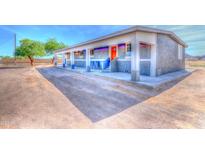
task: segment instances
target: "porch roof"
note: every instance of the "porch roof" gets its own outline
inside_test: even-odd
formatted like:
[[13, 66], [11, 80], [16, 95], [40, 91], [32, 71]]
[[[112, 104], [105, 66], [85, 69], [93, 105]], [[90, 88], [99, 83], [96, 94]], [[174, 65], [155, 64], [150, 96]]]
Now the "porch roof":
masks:
[[90, 40], [80, 43], [77, 44], [69, 47], [67, 48], [65, 48], [58, 50], [55, 51], [56, 53], [67, 50], [78, 47], [89, 44], [101, 41], [118, 36], [133, 32], [137, 31], [146, 32], [161, 34], [164, 34], [169, 36], [173, 39], [180, 44], [185, 47], [187, 47], [189, 46], [174, 33], [170, 31], [164, 30], [153, 28], [142, 26], [132, 26], [134, 27], [130, 27], [130, 28], [119, 31], [106, 35]]

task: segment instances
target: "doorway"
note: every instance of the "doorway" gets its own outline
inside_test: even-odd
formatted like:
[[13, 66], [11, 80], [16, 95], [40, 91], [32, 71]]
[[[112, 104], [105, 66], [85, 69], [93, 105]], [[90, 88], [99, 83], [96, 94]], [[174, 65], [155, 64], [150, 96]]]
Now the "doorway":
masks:
[[111, 49], [111, 60], [115, 59], [117, 55], [117, 47], [116, 46], [112, 46]]

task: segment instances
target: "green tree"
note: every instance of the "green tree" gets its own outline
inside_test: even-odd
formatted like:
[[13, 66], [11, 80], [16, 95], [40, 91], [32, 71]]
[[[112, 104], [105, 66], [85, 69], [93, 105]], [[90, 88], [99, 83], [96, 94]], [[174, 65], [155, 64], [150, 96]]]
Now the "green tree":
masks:
[[30, 60], [31, 65], [33, 66], [34, 58], [36, 56], [43, 56], [45, 55], [45, 51], [44, 44], [38, 41], [36, 41], [28, 39], [24, 39], [20, 41], [20, 46], [16, 48], [15, 56], [28, 57]]
[[51, 54], [53, 54], [54, 51], [60, 49], [68, 47], [62, 42], [58, 42], [56, 39], [52, 38], [50, 40], [49, 38], [45, 44], [45, 47], [46, 53]]

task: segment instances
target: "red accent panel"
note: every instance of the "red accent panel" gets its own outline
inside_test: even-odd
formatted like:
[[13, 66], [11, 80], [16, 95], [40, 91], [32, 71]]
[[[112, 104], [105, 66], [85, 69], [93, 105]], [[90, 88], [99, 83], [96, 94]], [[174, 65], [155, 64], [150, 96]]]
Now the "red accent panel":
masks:
[[111, 60], [112, 60], [117, 56], [116, 47], [117, 46], [112, 46], [111, 49]]

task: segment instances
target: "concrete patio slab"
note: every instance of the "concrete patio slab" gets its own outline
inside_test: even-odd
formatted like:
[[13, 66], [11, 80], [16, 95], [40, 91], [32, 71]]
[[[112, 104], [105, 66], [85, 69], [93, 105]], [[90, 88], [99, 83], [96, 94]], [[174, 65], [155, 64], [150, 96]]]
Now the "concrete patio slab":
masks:
[[174, 81], [180, 80], [181, 79], [191, 74], [193, 72], [190, 70], [183, 70], [174, 72], [170, 73], [167, 73], [167, 74], [156, 77], [142, 76], [140, 76], [140, 81], [139, 81], [136, 83], [144, 85], [149, 86], [154, 88], [158, 88], [164, 84]]
[[[165, 84], [167, 84], [167, 83], [179, 80], [189, 75], [194, 71], [190, 69], [189, 70], [187, 69], [188, 70], [183, 70], [170, 73], [156, 77], [146, 76], [140, 76], [140, 81], [135, 82], [133, 83], [137, 83], [136, 84], [151, 88], [159, 88]], [[90, 72], [86, 72], [85, 68], [77, 67], [74, 69], [69, 68], [71, 67], [67, 67], [63, 68], [62, 66], [58, 66], [58, 68], [66, 69], [67, 70], [84, 74], [89, 75], [95, 75], [109, 78], [121, 80], [129, 82], [134, 82], [133, 81], [131, 81], [131, 75], [130, 73], [116, 72], [105, 72], [101, 70], [93, 70]]]

